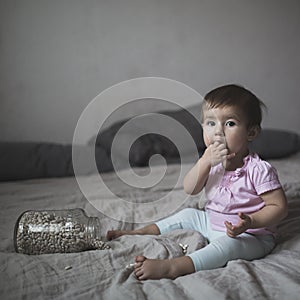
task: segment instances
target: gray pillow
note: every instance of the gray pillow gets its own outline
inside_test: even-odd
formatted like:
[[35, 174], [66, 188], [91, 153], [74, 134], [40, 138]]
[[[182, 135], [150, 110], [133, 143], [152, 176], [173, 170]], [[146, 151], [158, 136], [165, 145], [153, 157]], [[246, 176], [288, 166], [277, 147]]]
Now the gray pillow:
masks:
[[[298, 134], [294, 132], [274, 129], [263, 129], [258, 137], [250, 144], [250, 149], [260, 155], [263, 159], [282, 158], [297, 152], [300, 150], [300, 139]], [[179, 152], [173, 142], [166, 137], [158, 134], [146, 134], [137, 139], [131, 146], [129, 154], [129, 161], [131, 166], [147, 166], [150, 158], [153, 154], [159, 154], [163, 155], [167, 162], [180, 162]], [[199, 122], [201, 108], [199, 104], [185, 109], [174, 111], [163, 111], [158, 113], [164, 114], [178, 121], [189, 131], [197, 146], [200, 157], [205, 149], [205, 146], [202, 135], [202, 128]], [[112, 142], [118, 131], [129, 119], [127, 119], [115, 123], [107, 128], [99, 132], [98, 136], [91, 139], [90, 144], [96, 140], [96, 147], [102, 147], [110, 157]], [[130, 139], [131, 132], [127, 132], [118, 137], [124, 140]], [[122, 143], [120, 143], [120, 156], [122, 152]]]
[[[147, 166], [151, 156], [155, 154], [160, 154], [165, 158], [167, 162], [180, 162], [180, 158], [178, 150], [173, 141], [167, 137], [154, 133], [149, 133], [139, 137], [138, 139], [134, 141], [129, 151], [129, 162], [131, 166]], [[200, 155], [204, 152], [205, 146], [202, 136], [202, 128], [197, 117], [200, 116], [200, 106], [196, 105], [188, 108], [175, 111], [162, 111], [157, 113], [168, 116], [181, 123], [189, 133], [194, 141]], [[115, 136], [121, 127], [130, 119], [119, 121], [105, 129], [100, 131], [96, 138], [94, 137], [89, 141], [89, 145], [95, 142], [96, 147], [102, 147], [109, 156], [111, 152], [112, 143]], [[138, 129], [133, 128], [133, 132], [124, 132], [117, 138], [121, 140], [130, 140], [130, 136], [134, 136], [138, 132], [143, 132], [143, 128], [136, 128]], [[190, 149], [186, 148], [184, 152], [188, 154]], [[145, 124], [145, 128], [149, 128], [149, 123]], [[120, 142], [118, 148], [122, 148], [122, 142]], [[123, 151], [123, 149], [119, 149], [120, 155]]]
[[[74, 174], [72, 162], [72, 145], [67, 145], [51, 143], [23, 142], [0, 142], [0, 181], [19, 180], [38, 178], [60, 177], [73, 176]], [[105, 152], [101, 147], [97, 147], [95, 154], [97, 165], [99, 172], [104, 172], [112, 170], [112, 166]], [[86, 164], [82, 164], [79, 171], [81, 175], [90, 174], [93, 169]], [[86, 151], [89, 151], [88, 146], [77, 146], [80, 155], [85, 156]]]
[[251, 143], [250, 148], [253, 151], [259, 154], [261, 158], [268, 159], [283, 158], [298, 152], [300, 149], [300, 137], [297, 133], [289, 131], [273, 129], [263, 129], [257, 138]]

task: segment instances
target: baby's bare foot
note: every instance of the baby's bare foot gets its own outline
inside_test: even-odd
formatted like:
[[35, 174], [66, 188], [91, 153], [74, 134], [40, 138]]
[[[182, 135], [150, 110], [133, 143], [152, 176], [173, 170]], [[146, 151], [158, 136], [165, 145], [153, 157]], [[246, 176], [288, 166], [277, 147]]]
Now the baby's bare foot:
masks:
[[134, 272], [138, 280], [155, 279], [168, 278], [173, 279], [175, 278], [172, 273], [172, 266], [170, 260], [166, 259], [162, 260], [158, 259], [149, 259], [144, 256], [137, 256], [135, 259], [135, 267], [134, 265], [135, 270]]
[[131, 231], [121, 230], [110, 230], [112, 231], [108, 231], [106, 236], [109, 241], [117, 238], [124, 235], [132, 234], [132, 232]]

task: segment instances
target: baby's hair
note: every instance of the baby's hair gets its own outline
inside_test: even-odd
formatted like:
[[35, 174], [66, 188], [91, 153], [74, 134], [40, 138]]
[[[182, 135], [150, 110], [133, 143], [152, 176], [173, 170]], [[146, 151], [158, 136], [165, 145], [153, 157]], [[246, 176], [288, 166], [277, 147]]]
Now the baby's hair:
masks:
[[240, 108], [244, 112], [247, 119], [249, 128], [255, 126], [261, 127], [262, 115], [262, 108], [266, 108], [265, 104], [259, 99], [251, 92], [245, 88], [241, 86], [234, 84], [229, 84], [214, 89], [206, 94], [203, 101], [202, 108], [204, 104], [208, 108], [220, 108], [228, 106], [232, 106]]

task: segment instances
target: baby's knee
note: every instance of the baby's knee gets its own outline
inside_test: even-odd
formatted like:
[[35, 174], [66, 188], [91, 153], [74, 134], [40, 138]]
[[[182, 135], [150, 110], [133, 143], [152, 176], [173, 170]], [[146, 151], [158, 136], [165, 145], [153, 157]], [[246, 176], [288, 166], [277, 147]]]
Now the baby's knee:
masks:
[[185, 216], [189, 217], [197, 214], [199, 210], [192, 208], [186, 208], [182, 209], [179, 213], [183, 216]]
[[194, 224], [198, 224], [198, 221], [201, 216], [198, 215], [202, 213], [203, 212], [197, 209], [191, 208], [184, 208], [179, 212], [177, 216], [178, 220], [181, 220], [182, 222], [186, 222]]

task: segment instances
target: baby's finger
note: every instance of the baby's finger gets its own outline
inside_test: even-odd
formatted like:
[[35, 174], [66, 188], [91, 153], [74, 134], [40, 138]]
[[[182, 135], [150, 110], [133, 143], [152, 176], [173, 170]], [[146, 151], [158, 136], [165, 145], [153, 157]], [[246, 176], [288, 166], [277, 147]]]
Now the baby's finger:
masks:
[[230, 153], [232, 154], [228, 154], [226, 157], [227, 160], [229, 160], [235, 157], [235, 153]]
[[216, 147], [218, 149], [222, 149], [226, 148], [226, 144], [222, 142], [216, 141], [215, 140], [214, 147]]
[[228, 149], [224, 148], [216, 148], [218, 149], [214, 149], [212, 153], [212, 154], [217, 156], [222, 157], [226, 156], [228, 153]]
[[235, 234], [229, 233], [227, 231], [227, 235], [232, 238], [235, 238], [237, 236]]
[[214, 141], [219, 141], [217, 142], [225, 143], [226, 142], [225, 137], [224, 135], [215, 135], [214, 137]]
[[233, 228], [233, 226], [231, 222], [225, 221], [224, 223], [227, 229], [231, 231]]
[[242, 212], [239, 212], [238, 214], [241, 219], [246, 219], [246, 215]]
[[235, 237], [236, 235], [232, 230], [228, 229], [227, 228], [226, 234], [230, 237]]
[[212, 146], [213, 146], [214, 150], [215, 149], [221, 150], [226, 148], [226, 144], [224, 143], [218, 142], [220, 141], [215, 141]]
[[220, 154], [219, 155], [223, 156], [223, 157], [228, 155], [228, 149], [226, 148], [222, 148], [224, 147], [217, 149], [216, 152]]
[[224, 148], [226, 149], [224, 149], [220, 151], [220, 155], [224, 158], [226, 158], [228, 154], [228, 149]]

